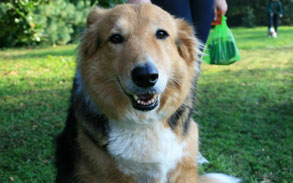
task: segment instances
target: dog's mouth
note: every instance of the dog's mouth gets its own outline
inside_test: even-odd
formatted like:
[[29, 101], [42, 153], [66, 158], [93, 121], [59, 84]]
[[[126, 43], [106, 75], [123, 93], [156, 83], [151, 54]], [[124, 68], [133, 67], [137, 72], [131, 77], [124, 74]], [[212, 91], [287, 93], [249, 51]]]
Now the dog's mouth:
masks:
[[120, 87], [125, 94], [129, 97], [132, 103], [132, 106], [136, 109], [142, 111], [148, 111], [152, 110], [158, 106], [159, 104], [159, 95], [154, 93], [146, 93], [134, 94], [130, 94], [123, 88], [119, 79], [117, 79]]
[[131, 101], [132, 99], [132, 104], [135, 109], [143, 111], [149, 111], [153, 109], [158, 106], [159, 100], [159, 99], [158, 95], [149, 93], [145, 93], [147, 94], [130, 95]]

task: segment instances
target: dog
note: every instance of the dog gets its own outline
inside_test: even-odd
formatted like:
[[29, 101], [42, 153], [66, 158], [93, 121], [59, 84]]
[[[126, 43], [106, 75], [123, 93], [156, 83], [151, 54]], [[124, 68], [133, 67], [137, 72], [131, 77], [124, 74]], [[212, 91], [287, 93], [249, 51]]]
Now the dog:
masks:
[[87, 26], [80, 45], [76, 72], [72, 92], [71, 103], [64, 131], [57, 137], [56, 160], [57, 174], [56, 183], [237, 183], [238, 179], [222, 174], [208, 174], [201, 176], [197, 176], [198, 128], [192, 117], [196, 83], [199, 75], [198, 65], [199, 43], [195, 37], [193, 28], [184, 20], [175, 18], [155, 5], [146, 3], [138, 5], [123, 4], [110, 9], [95, 8], [91, 11], [87, 19]]

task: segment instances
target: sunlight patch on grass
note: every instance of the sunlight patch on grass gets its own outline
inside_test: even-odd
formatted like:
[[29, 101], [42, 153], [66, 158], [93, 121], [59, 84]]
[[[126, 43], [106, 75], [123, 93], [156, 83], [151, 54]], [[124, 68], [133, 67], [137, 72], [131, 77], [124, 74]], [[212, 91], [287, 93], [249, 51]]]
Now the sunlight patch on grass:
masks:
[[250, 29], [244, 28], [234, 28], [233, 27], [232, 32], [236, 40], [237, 44], [239, 48], [245, 50], [262, 49], [283, 48], [292, 48], [293, 46], [293, 31], [292, 27], [286, 26], [280, 26], [278, 32], [278, 38], [274, 39], [275, 38], [268, 38], [267, 35], [267, 27], [259, 27]]

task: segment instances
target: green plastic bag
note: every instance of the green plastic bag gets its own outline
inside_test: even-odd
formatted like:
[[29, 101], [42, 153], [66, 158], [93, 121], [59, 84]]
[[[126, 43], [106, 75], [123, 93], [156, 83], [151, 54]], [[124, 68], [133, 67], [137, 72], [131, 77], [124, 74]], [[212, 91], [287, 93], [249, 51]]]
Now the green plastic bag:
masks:
[[209, 64], [224, 65], [228, 65], [240, 60], [240, 55], [237, 47], [232, 33], [228, 27], [226, 21], [227, 17], [223, 16], [221, 25], [216, 25], [213, 32], [209, 35], [202, 59]]

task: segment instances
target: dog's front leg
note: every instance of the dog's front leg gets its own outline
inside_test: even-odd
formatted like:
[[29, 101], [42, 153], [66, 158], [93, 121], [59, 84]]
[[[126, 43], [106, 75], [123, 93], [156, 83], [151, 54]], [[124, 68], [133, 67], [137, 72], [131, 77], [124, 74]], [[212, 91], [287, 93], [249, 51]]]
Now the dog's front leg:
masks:
[[180, 164], [176, 169], [174, 172], [173, 176], [170, 176], [169, 179], [168, 183], [198, 183], [197, 170], [196, 166], [188, 166]]
[[183, 137], [183, 142], [184, 140], [186, 144], [181, 162], [178, 163], [176, 169], [172, 171], [169, 175], [168, 183], [198, 183], [197, 168], [197, 161], [196, 161], [198, 150], [198, 128], [196, 123], [192, 120], [190, 126], [188, 133]]

